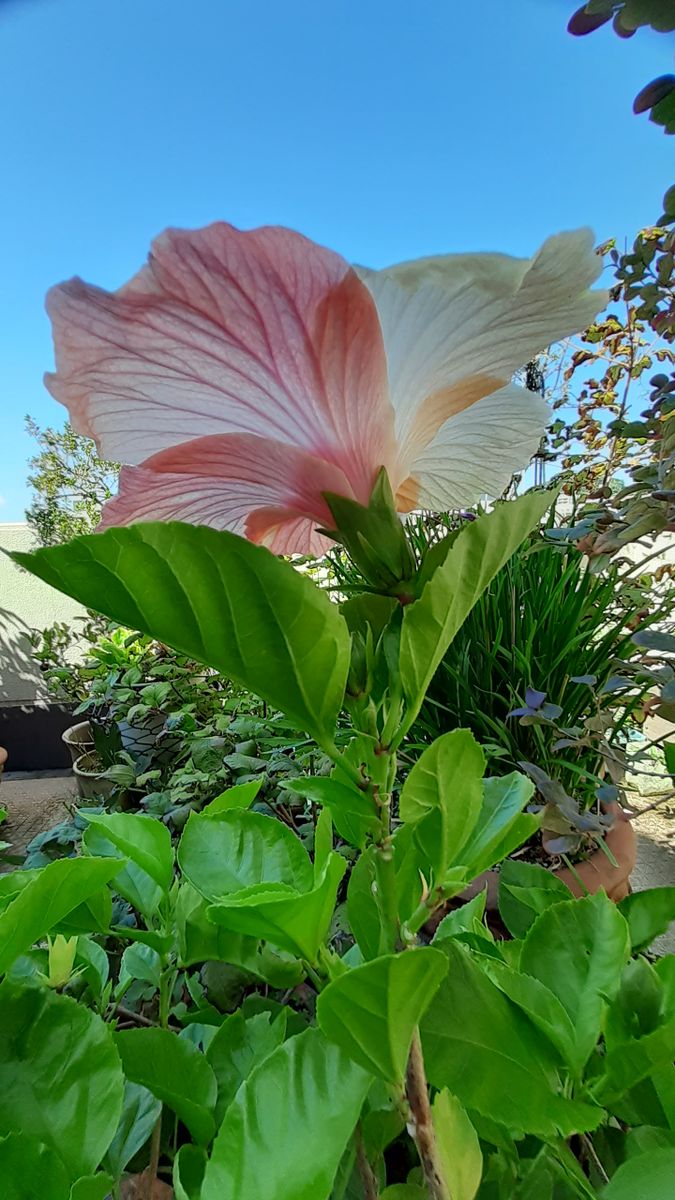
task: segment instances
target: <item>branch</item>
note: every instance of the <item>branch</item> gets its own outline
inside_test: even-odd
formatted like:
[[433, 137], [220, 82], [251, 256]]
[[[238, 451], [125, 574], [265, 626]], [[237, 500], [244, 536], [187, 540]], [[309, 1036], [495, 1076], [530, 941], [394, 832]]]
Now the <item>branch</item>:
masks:
[[429, 1195], [432, 1200], [453, 1200], [444, 1178], [433, 1123], [419, 1031], [415, 1029], [409, 1055], [406, 1076], [406, 1094], [410, 1108], [410, 1120], [409, 1127], [418, 1151]]

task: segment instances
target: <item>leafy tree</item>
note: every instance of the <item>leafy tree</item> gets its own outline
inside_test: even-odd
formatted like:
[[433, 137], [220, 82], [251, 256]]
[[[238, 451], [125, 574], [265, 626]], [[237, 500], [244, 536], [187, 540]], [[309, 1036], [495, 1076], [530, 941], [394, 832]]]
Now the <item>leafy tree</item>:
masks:
[[92, 532], [98, 523], [102, 506], [113, 495], [120, 465], [98, 458], [94, 441], [77, 433], [68, 422], [62, 429], [42, 428], [28, 415], [25, 426], [37, 442], [38, 451], [29, 461], [29, 485], [36, 494], [25, 515], [41, 545], [48, 546], [68, 541], [78, 535]]

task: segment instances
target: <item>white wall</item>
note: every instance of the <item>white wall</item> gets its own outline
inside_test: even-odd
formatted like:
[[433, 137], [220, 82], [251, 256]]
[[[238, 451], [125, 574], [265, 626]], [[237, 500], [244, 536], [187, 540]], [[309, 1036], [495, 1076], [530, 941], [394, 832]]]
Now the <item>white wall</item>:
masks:
[[2, 551], [29, 551], [37, 545], [34, 536], [27, 523], [0, 524], [0, 704], [31, 704], [44, 698], [46, 694], [39, 670], [32, 660], [30, 647], [26, 643], [26, 632], [33, 629], [41, 629], [57, 621], [69, 622], [84, 611], [76, 602], [56, 591], [12, 562]]

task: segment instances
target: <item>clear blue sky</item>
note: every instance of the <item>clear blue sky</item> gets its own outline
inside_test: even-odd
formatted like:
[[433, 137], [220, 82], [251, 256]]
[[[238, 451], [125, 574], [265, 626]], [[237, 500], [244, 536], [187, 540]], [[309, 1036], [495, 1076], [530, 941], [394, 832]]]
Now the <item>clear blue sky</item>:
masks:
[[142, 263], [152, 236], [168, 225], [199, 226], [221, 217], [244, 227], [267, 223], [288, 224], [358, 261], [376, 266], [425, 253], [488, 249], [528, 255], [548, 233], [588, 222], [600, 238], [628, 236], [658, 215], [661, 196], [673, 179], [674, 145], [654, 125], [631, 114], [632, 97], [650, 78], [672, 70], [673, 42], [645, 31], [624, 42], [605, 29], [586, 39], [572, 39], [564, 28], [576, 0], [180, 0], [0, 0], [0, 345], [0, 521], [21, 520], [27, 500], [26, 460], [32, 446], [22, 427], [26, 411], [43, 423], [62, 423], [65, 413], [42, 388], [42, 372], [51, 367], [51, 340], [42, 300], [48, 285], [75, 274], [109, 288], [122, 283]]

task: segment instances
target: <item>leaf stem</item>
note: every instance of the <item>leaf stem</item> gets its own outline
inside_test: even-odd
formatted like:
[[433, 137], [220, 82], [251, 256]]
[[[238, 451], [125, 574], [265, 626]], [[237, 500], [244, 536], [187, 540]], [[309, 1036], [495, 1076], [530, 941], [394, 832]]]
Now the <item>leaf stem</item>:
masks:
[[417, 1148], [430, 1200], [453, 1200], [444, 1178], [433, 1123], [419, 1030], [415, 1028], [408, 1060], [406, 1075], [406, 1094], [410, 1108], [409, 1130]]

